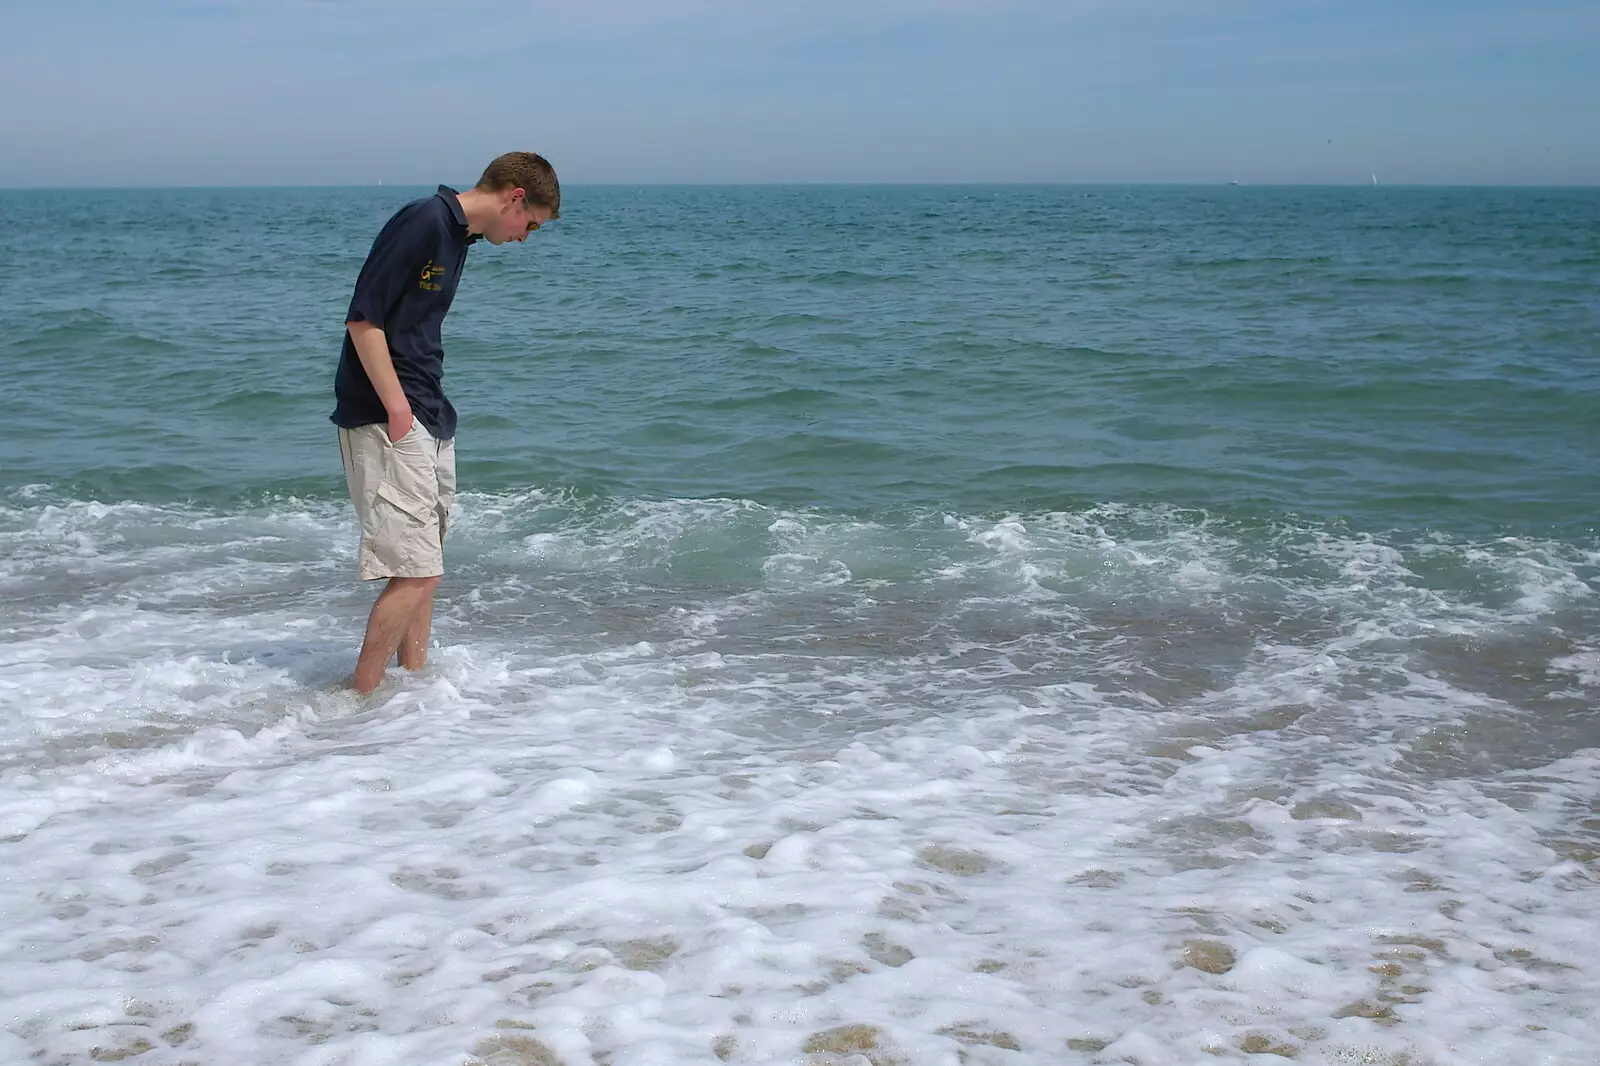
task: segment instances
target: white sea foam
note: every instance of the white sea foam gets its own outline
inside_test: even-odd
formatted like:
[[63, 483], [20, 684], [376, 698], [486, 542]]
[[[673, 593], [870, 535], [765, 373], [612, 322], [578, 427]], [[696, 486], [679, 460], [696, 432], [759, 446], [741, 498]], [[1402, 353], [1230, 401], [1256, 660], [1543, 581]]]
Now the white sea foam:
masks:
[[1569, 655], [1555, 658], [1550, 661], [1550, 667], [1553, 672], [1569, 674], [1574, 677], [1578, 684], [1587, 688], [1600, 687], [1600, 651], [1587, 650]]
[[[9, 600], [0, 617], [0, 1059], [22, 1062], [259, 1063], [1125, 1063], [1585, 1063], [1600, 1055], [1600, 970], [1586, 949], [1594, 901], [1600, 749], [1439, 762], [1488, 728], [1533, 730], [1547, 700], [1593, 689], [1594, 651], [1570, 627], [1592, 623], [1591, 560], [1555, 544], [1416, 547], [1307, 530], [1267, 547], [1188, 515], [1155, 511], [942, 519], [914, 531], [728, 503], [639, 505], [532, 529], [523, 502], [467, 497], [457, 527], [467, 565], [443, 590], [433, 664], [361, 701], [341, 689], [370, 593], [348, 587], [348, 521], [340, 508], [290, 503], [260, 515], [31, 503], [2, 515]], [[1524, 688], [1474, 674], [1474, 648], [1534, 664]], [[694, 561], [717, 542], [738, 557], [723, 581]], [[1504, 647], [1557, 610], [1569, 627]], [[1472, 585], [1428, 577], [1444, 565], [1482, 576]]]

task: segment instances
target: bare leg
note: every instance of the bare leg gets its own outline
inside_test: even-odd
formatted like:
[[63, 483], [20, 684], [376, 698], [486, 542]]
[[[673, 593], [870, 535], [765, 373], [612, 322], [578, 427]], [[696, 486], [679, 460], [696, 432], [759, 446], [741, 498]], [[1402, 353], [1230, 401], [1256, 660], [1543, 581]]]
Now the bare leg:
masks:
[[354, 689], [363, 694], [372, 692], [380, 683], [390, 658], [395, 655], [422, 608], [426, 608], [431, 619], [431, 600], [440, 578], [391, 578], [375, 602], [369, 617], [365, 638], [358, 660], [353, 680]]
[[424, 601], [417, 609], [406, 629], [397, 651], [398, 665], [410, 671], [418, 671], [426, 667], [427, 651], [431, 630], [431, 620], [433, 609], [434, 590], [430, 588]]

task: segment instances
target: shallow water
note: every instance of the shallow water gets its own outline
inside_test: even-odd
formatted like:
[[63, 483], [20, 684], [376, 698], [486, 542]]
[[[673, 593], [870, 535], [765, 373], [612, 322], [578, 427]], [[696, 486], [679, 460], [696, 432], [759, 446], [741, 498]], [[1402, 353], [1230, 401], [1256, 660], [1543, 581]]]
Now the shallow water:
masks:
[[23, 402], [0, 457], [0, 1058], [47, 1063], [1006, 1063], [1023, 1062], [1584, 1063], [1595, 1059], [1600, 978], [1587, 945], [1600, 849], [1600, 551], [1594, 507], [1593, 195], [1526, 191], [1328, 190], [607, 190], [590, 190], [530, 249], [475, 249], [447, 332], [464, 480], [429, 666], [360, 701], [343, 688], [373, 591], [353, 583], [354, 531], [326, 418], [339, 310], [392, 190], [0, 194], [0, 243], [83, 232], [3, 291], [0, 352]]

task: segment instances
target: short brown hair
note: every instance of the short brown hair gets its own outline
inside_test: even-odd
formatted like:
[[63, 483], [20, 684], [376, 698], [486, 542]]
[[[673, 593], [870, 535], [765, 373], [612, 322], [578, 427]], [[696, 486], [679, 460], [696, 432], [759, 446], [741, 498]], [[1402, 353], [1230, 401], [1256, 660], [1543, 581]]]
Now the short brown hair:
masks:
[[503, 154], [490, 163], [477, 183], [477, 189], [496, 192], [514, 188], [522, 188], [529, 204], [549, 209], [551, 219], [559, 219], [560, 189], [556, 173], [548, 161], [536, 153], [519, 151]]

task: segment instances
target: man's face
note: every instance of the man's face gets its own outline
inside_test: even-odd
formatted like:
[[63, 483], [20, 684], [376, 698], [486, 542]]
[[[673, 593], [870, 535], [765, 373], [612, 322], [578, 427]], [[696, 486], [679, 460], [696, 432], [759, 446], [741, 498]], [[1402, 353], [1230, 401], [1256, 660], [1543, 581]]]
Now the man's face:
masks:
[[549, 209], [528, 203], [522, 189], [513, 189], [504, 194], [500, 210], [482, 236], [492, 244], [497, 245], [513, 241], [518, 242], [525, 241], [529, 235], [549, 221]]

